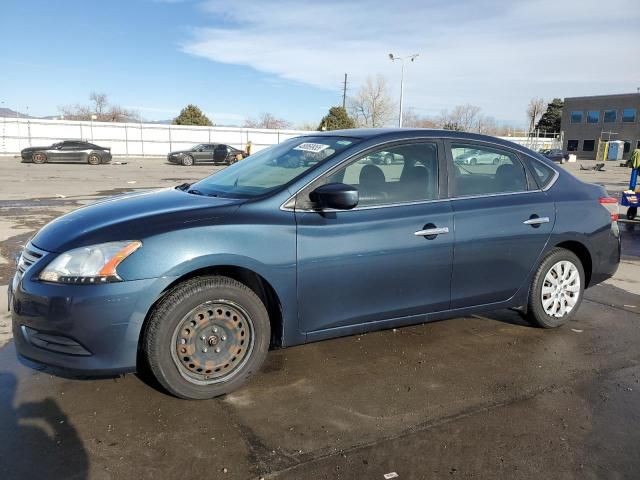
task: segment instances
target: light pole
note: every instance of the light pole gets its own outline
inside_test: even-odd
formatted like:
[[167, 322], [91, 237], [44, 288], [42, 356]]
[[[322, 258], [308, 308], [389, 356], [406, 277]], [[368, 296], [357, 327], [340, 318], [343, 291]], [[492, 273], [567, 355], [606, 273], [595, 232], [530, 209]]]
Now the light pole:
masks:
[[402, 125], [403, 109], [403, 94], [404, 72], [404, 61], [407, 60], [414, 62], [415, 58], [419, 56], [419, 54], [414, 54], [404, 57], [400, 57], [396, 56], [392, 53], [389, 53], [389, 57], [391, 61], [401, 61], [401, 77], [400, 92], [399, 115], [398, 125], [401, 129]]

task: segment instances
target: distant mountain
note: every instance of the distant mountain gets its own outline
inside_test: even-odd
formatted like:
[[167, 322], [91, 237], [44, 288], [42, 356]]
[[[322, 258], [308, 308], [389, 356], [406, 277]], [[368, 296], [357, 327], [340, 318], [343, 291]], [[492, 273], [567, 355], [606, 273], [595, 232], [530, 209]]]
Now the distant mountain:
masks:
[[31, 116], [18, 112], [15, 111], [9, 108], [1, 107], [0, 108], [0, 117], [32, 118], [36, 118], [36, 117]]

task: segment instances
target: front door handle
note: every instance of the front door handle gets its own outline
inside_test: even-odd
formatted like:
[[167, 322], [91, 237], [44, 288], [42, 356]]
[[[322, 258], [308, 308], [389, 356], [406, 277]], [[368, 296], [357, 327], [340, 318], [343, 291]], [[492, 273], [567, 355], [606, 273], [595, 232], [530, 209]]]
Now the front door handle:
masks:
[[549, 223], [550, 221], [549, 217], [537, 217], [537, 216], [529, 219], [523, 222], [526, 225], [535, 226], [533, 227], [538, 226], [542, 224]]
[[415, 237], [416, 236], [435, 236], [449, 233], [449, 228], [447, 227], [435, 227], [433, 228], [429, 228], [421, 230], [414, 232]]

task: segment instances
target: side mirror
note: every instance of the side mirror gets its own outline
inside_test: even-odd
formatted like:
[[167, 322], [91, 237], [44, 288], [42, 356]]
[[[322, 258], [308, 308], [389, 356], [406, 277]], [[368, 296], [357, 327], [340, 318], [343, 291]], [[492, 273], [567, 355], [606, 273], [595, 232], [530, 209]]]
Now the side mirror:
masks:
[[342, 183], [329, 183], [319, 187], [310, 193], [310, 200], [320, 209], [328, 209], [347, 210], [352, 209], [357, 206], [359, 199], [358, 191], [355, 187]]

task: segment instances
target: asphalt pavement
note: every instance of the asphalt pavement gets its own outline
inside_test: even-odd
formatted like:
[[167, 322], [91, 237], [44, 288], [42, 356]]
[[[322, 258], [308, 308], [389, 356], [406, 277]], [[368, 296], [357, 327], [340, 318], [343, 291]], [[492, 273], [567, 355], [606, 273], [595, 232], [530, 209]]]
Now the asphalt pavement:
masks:
[[[198, 402], [179, 401], [158, 390], [149, 380], [135, 375], [102, 379], [63, 377], [45, 368], [17, 361], [5, 314], [0, 317], [0, 393], [0, 478], [69, 479], [166, 478], [381, 479], [394, 471], [399, 479], [436, 479], [445, 478], [566, 479], [637, 478], [640, 467], [640, 313], [639, 223], [622, 223], [624, 261], [615, 279], [590, 289], [574, 321], [557, 330], [531, 328], [513, 311], [504, 311], [338, 339], [270, 352], [263, 370], [242, 389], [223, 398]], [[183, 167], [166, 165], [158, 160], [131, 159], [126, 164], [92, 167], [81, 165], [16, 165], [13, 159], [0, 159], [0, 256], [0, 286], [7, 283], [12, 271], [10, 259], [37, 228], [56, 216], [108, 194], [129, 190], [175, 185], [210, 173], [212, 166]], [[581, 174], [591, 181], [604, 183], [612, 193], [625, 182], [627, 171], [610, 169], [605, 174]]]

